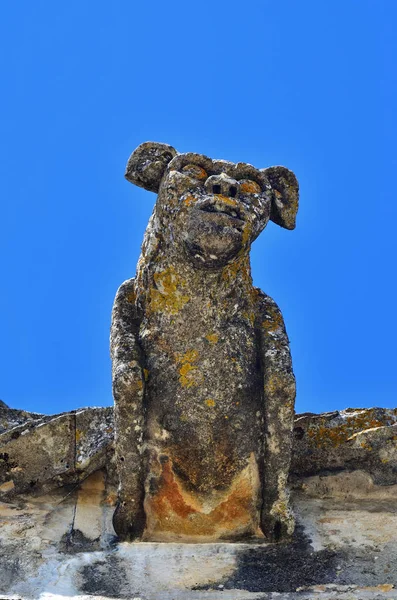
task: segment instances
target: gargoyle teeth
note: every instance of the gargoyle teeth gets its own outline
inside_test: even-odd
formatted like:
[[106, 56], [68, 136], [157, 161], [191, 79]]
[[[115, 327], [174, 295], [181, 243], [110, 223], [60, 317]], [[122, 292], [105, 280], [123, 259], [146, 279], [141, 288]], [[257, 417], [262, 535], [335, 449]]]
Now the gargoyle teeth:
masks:
[[205, 212], [213, 213], [222, 214], [238, 219], [242, 219], [240, 212], [237, 207], [228, 206], [226, 203], [222, 203], [217, 201], [217, 202], [212, 203], [202, 207], [201, 210]]

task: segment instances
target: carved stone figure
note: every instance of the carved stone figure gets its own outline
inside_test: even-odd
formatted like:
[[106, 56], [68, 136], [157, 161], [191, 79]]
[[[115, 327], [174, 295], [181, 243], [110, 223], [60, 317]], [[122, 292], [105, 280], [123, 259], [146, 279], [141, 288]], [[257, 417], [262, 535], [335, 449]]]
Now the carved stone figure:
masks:
[[113, 311], [111, 338], [116, 434], [116, 453], [119, 477], [119, 503], [114, 516], [114, 528], [122, 539], [207, 541], [264, 537], [274, 542], [292, 535], [295, 526], [287, 486], [291, 449], [291, 434], [294, 412], [295, 386], [288, 340], [280, 310], [271, 298], [252, 285], [249, 255], [251, 245], [270, 220], [287, 229], [294, 229], [298, 203], [298, 183], [293, 173], [282, 166], [259, 170], [248, 164], [214, 160], [196, 153], [179, 154], [170, 145], [148, 142], [138, 146], [127, 163], [126, 178], [133, 183], [159, 195], [147, 228], [135, 277], [122, 284], [117, 293]]

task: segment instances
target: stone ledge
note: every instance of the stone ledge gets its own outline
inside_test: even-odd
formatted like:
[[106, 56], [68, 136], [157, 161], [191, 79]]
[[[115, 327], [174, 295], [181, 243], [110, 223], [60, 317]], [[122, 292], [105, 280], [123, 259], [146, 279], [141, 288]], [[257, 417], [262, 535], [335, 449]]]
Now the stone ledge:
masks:
[[[113, 457], [113, 408], [85, 408], [54, 416], [42, 415], [13, 409], [0, 405], [0, 423], [4, 431], [0, 434], [0, 495], [10, 499], [20, 493], [54, 488], [81, 481], [93, 471], [104, 468], [109, 478], [116, 480]], [[397, 484], [397, 409], [372, 408], [368, 409], [348, 409], [331, 413], [296, 415], [294, 433], [294, 446], [291, 470], [291, 481], [295, 487], [302, 478], [345, 471], [361, 470], [368, 473], [374, 484], [386, 486]], [[63, 449], [64, 455], [59, 455], [59, 448]]]
[[153, 543], [119, 544], [111, 525], [117, 491], [112, 444], [113, 428], [111, 408], [89, 408], [50, 417], [0, 407], [0, 422], [5, 427], [0, 439], [1, 540], [0, 545], [0, 598], [26, 599], [49, 598], [172, 600], [241, 600], [339, 598], [397, 598], [397, 433], [396, 429], [397, 411], [393, 409], [354, 409], [322, 415], [296, 415], [294, 458], [291, 471], [292, 499], [298, 525], [294, 541], [281, 544], [167, 544]]

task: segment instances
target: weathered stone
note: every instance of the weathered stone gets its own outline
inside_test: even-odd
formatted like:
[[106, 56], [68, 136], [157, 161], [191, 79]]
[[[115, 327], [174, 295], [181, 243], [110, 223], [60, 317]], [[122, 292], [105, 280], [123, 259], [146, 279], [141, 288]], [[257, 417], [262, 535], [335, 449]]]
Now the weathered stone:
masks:
[[[353, 409], [320, 415], [313, 414], [295, 415], [293, 453], [290, 476], [293, 485], [296, 489], [304, 482], [313, 492], [316, 497], [339, 497], [345, 493], [340, 490], [340, 485], [352, 499], [353, 495], [371, 494], [377, 488], [377, 495], [390, 494], [397, 482], [397, 434], [395, 424], [397, 420], [397, 409]], [[32, 419], [25, 426], [15, 425], [18, 421], [19, 410], [7, 408], [11, 428], [1, 435], [0, 474], [0, 490], [3, 500], [21, 492], [22, 487], [30, 493], [41, 493], [71, 484], [77, 484], [98, 469], [104, 469], [107, 482], [117, 488], [117, 478], [113, 444], [114, 428], [112, 407], [101, 408], [87, 408], [67, 413], [63, 424], [76, 420], [76, 427], [64, 427], [62, 434], [66, 448], [75, 446], [75, 463], [61, 463], [63, 472], [59, 474], [59, 439], [53, 424], [45, 429], [41, 429], [42, 419]], [[35, 486], [25, 485], [32, 480], [32, 474], [37, 471], [37, 454], [31, 451], [30, 437], [38, 440], [36, 427], [45, 436], [49, 436], [51, 441], [45, 442], [47, 471], [37, 481]], [[17, 490], [11, 476], [22, 471], [12, 471], [19, 459], [25, 466], [24, 485], [17, 484]], [[47, 424], [54, 420], [59, 428], [58, 416], [45, 415]], [[14, 440], [21, 436], [21, 430], [27, 443], [14, 445]], [[324, 491], [325, 483], [328, 491]]]
[[47, 491], [69, 484], [77, 483], [106, 464], [111, 465], [113, 460], [113, 411], [111, 407], [105, 408], [89, 408], [53, 416], [44, 416], [31, 413], [26, 417], [20, 411], [7, 408], [7, 423], [11, 426], [0, 434], [0, 496], [11, 498], [20, 493]]
[[6, 431], [23, 424], [27, 422], [31, 422], [45, 420], [45, 415], [37, 413], [33, 413], [22, 410], [12, 409], [7, 406], [3, 401], [0, 401], [0, 435]]
[[0, 482], [13, 482], [12, 493], [20, 493], [33, 489], [37, 486], [41, 487], [46, 481], [54, 481], [58, 477], [64, 474], [74, 467], [75, 447], [73, 440], [74, 428], [74, 415], [66, 414], [45, 422], [40, 422], [34, 426], [35, 422], [14, 427], [11, 431], [3, 433], [0, 437]]
[[82, 481], [77, 493], [73, 518], [70, 528], [63, 536], [61, 546], [62, 551], [71, 553], [100, 550], [104, 527], [103, 524], [104, 512], [103, 508], [106, 496], [105, 489], [105, 474], [102, 470], [98, 470]]
[[[213, 600], [217, 598], [261, 600], [268, 598], [372, 598], [397, 598], [397, 518], [395, 498], [388, 502], [378, 500], [351, 502], [310, 498], [303, 492], [293, 492], [292, 497], [298, 525], [293, 542], [279, 544], [237, 543], [192, 544], [125, 543], [114, 545], [108, 528], [111, 510], [103, 499], [110, 490], [101, 486], [104, 480], [98, 473], [84, 489], [63, 499], [58, 495], [31, 498], [24, 496], [20, 505], [0, 504], [1, 531], [0, 556], [0, 595], [15, 595], [19, 598], [108, 598], [156, 600]], [[89, 516], [91, 510], [94, 521], [92, 530], [80, 521], [86, 532], [76, 528], [77, 521], [74, 517], [83, 498]], [[99, 535], [98, 524], [103, 524]]]
[[[40, 420], [26, 430], [25, 439], [36, 443], [38, 434], [50, 436], [43, 444], [53, 480], [42, 478], [24, 493], [12, 491], [3, 494], [0, 504], [0, 596], [27, 599], [73, 597], [82, 600], [106, 598], [160, 600], [237, 600], [345, 598], [397, 598], [397, 508], [396, 409], [354, 409], [322, 415], [300, 415], [296, 416], [291, 497], [298, 525], [292, 541], [278, 544], [255, 543], [173, 544], [117, 544], [112, 519], [117, 493], [112, 447], [112, 409], [92, 408], [47, 418], [50, 427], [43, 428]], [[81, 439], [84, 459], [59, 476], [59, 445], [75, 446], [75, 455]], [[33, 446], [27, 441], [23, 462], [26, 475], [37, 470], [36, 458], [30, 450]], [[61, 436], [56, 438], [57, 427], [74, 419], [78, 427], [60, 428]], [[357, 443], [361, 454], [357, 466], [349, 453], [357, 450]], [[14, 438], [10, 434], [3, 450], [13, 449]], [[10, 423], [16, 423], [11, 408]], [[77, 442], [76, 429], [83, 433]], [[379, 470], [388, 467], [387, 477]], [[20, 431], [18, 425], [7, 432]], [[93, 465], [102, 466], [92, 473]]]
[[75, 412], [76, 442], [76, 459], [75, 463], [76, 469], [83, 471], [87, 474], [87, 471], [92, 472], [102, 467], [112, 459], [106, 455], [110, 451], [109, 447], [113, 442], [114, 429], [113, 416], [113, 410], [109, 407], [103, 408], [86, 408]]
[[374, 408], [370, 409], [348, 409], [344, 411], [317, 415], [312, 414], [302, 415], [297, 415], [294, 428], [294, 449], [291, 470], [292, 476], [314, 475], [323, 472], [333, 472], [345, 469], [356, 470], [362, 469], [369, 472], [375, 483], [382, 485], [388, 485], [397, 483], [397, 409], [389, 409]]
[[259, 170], [248, 164], [227, 162], [192, 153], [179, 154], [169, 145], [147, 142], [131, 155], [125, 176], [132, 182], [159, 194], [146, 232], [135, 278], [125, 282], [117, 292], [113, 310], [111, 342], [115, 407], [116, 451], [120, 484], [119, 503], [114, 519], [115, 529], [123, 539], [168, 540], [214, 540], [264, 536], [271, 541], [291, 536], [295, 525], [288, 501], [287, 481], [290, 459], [295, 390], [288, 340], [280, 310], [271, 298], [252, 286], [249, 257], [251, 244], [271, 220], [288, 229], [294, 229], [298, 202], [298, 185], [294, 175], [282, 166]]

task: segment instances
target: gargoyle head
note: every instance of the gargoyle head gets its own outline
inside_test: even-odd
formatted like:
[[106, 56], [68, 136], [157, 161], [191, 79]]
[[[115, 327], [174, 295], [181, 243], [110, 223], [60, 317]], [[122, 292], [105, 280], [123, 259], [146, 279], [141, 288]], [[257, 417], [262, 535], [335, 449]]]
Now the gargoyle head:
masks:
[[215, 160], [203, 155], [192, 153], [179, 154], [169, 145], [147, 141], [135, 150], [128, 161], [125, 177], [131, 182], [150, 191], [157, 192], [158, 196], [155, 210], [156, 228], [162, 230], [162, 238], [166, 237], [171, 244], [178, 247], [198, 266], [215, 269], [223, 266], [240, 253], [249, 250], [251, 244], [265, 227], [270, 220], [287, 229], [294, 229], [298, 205], [298, 185], [295, 175], [286, 168], [278, 166], [259, 170], [249, 164]]

